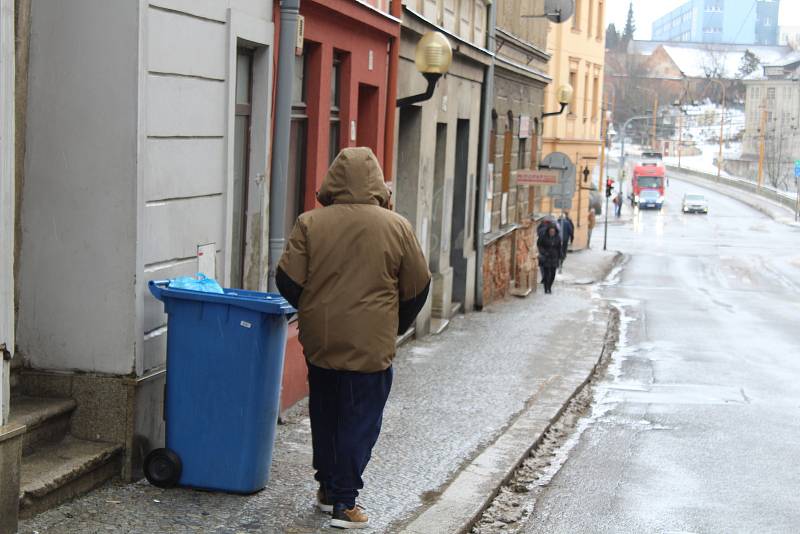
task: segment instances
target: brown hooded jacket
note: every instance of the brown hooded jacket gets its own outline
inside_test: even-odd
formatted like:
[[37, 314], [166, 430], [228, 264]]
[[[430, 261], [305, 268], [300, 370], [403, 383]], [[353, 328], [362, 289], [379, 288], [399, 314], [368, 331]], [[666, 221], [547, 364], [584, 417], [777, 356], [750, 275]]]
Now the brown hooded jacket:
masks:
[[379, 372], [389, 367], [395, 355], [401, 301], [409, 301], [428, 291], [430, 272], [412, 228], [407, 220], [388, 209], [390, 195], [377, 159], [369, 148], [348, 148], [342, 150], [331, 166], [318, 193], [318, 200], [324, 207], [301, 214], [292, 231], [278, 268], [302, 289], [298, 303], [300, 340], [309, 363], [322, 368], [363, 372]]

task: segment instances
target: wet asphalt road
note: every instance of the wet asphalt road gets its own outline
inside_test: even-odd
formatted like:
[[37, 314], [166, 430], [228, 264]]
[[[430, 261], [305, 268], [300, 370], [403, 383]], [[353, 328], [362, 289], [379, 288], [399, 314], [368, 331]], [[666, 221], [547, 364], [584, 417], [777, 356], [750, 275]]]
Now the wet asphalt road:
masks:
[[[540, 495], [523, 531], [530, 533], [735, 533], [800, 533], [800, 229], [782, 225], [734, 200], [673, 179], [663, 212], [637, 212], [632, 220], [609, 227], [609, 246], [630, 255], [618, 278], [599, 291], [623, 311], [622, 340], [605, 378], [599, 383], [588, 426], [566, 446], [572, 448], [564, 465]], [[685, 192], [703, 192], [710, 201], [710, 215], [681, 215], [680, 202]]]

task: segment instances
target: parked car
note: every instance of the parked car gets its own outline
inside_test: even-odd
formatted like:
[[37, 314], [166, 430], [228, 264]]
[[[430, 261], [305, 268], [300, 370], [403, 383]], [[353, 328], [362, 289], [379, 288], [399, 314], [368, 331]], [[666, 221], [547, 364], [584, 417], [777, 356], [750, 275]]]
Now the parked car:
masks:
[[639, 208], [654, 208], [659, 210], [663, 207], [664, 198], [659, 190], [642, 190], [639, 196], [638, 202]]
[[703, 195], [697, 194], [687, 194], [683, 196], [682, 209], [683, 213], [700, 213], [707, 214], [709, 209], [707, 200]]

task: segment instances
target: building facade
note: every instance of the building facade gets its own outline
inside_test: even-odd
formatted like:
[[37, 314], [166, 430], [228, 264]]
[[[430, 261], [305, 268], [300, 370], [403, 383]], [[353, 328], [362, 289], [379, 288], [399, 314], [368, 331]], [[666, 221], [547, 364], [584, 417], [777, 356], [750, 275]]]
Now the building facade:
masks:
[[785, 188], [794, 178], [794, 162], [800, 159], [800, 88], [797, 81], [800, 76], [800, 55], [796, 52], [787, 55], [783, 60], [764, 67], [762, 77], [745, 81], [746, 92], [745, 107], [745, 125], [742, 148], [742, 158], [731, 163], [736, 166], [737, 174], [755, 176], [758, 171], [758, 163], [763, 145], [764, 159], [763, 171], [764, 183], [780, 188]]
[[565, 204], [561, 204], [552, 197], [542, 197], [541, 211], [557, 214], [568, 210], [575, 226], [575, 238], [573, 249], [584, 249], [587, 244], [587, 221], [590, 202], [591, 178], [585, 181], [583, 171], [587, 168], [590, 177], [594, 176], [600, 153], [601, 141], [604, 66], [605, 51], [603, 46], [605, 10], [603, 0], [586, 0], [575, 5], [580, 8], [569, 22], [559, 25], [551, 24], [547, 42], [547, 51], [552, 54], [549, 64], [549, 71], [552, 81], [545, 93], [545, 111], [556, 111], [560, 108], [556, 98], [557, 88], [567, 83], [573, 87], [572, 98], [563, 114], [543, 119], [543, 157], [556, 152], [562, 153], [576, 166], [574, 197]]
[[[236, 0], [210, 3], [175, 0], [117, 3], [77, 0], [73, 2], [18, 2], [29, 6], [29, 31], [17, 40], [30, 46], [30, 60], [20, 65], [27, 85], [17, 164], [25, 170], [21, 173], [15, 295], [18, 305], [15, 360], [24, 366], [15, 373], [16, 391], [10, 401], [10, 421], [25, 421], [33, 407], [45, 407], [49, 418], [55, 413], [63, 445], [86, 453], [87, 465], [47, 485], [47, 495], [24, 493], [22, 513], [31, 513], [62, 498], [62, 485], [87, 489], [108, 477], [139, 478], [143, 455], [164, 442], [163, 402], [167, 328], [163, 307], [147, 290], [148, 281], [204, 272], [227, 286], [264, 289], [267, 275], [267, 213], [273, 82], [273, 6], [271, 2]], [[35, 452], [22, 458], [23, 473], [39, 457]]]
[[492, 56], [485, 48], [487, 16], [487, 3], [483, 0], [409, 0], [404, 3], [397, 96], [403, 97], [424, 92], [427, 84], [414, 63], [416, 45], [423, 34], [431, 30], [445, 33], [454, 50], [450, 71], [440, 79], [432, 98], [422, 103], [398, 108], [396, 165], [391, 170], [396, 210], [411, 222], [426, 254], [433, 277], [431, 296], [415, 325], [417, 335], [441, 331], [456, 312], [474, 309], [476, 270], [476, 244], [475, 219], [482, 90], [486, 69]]
[[535, 288], [537, 267], [536, 258], [534, 210], [537, 196], [543, 193], [542, 187], [518, 184], [518, 176], [536, 170], [541, 160], [541, 114], [543, 110], [545, 86], [551, 81], [547, 71], [550, 54], [546, 51], [548, 22], [541, 18], [522, 18], [522, 16], [543, 13], [544, 1], [528, 2], [517, 0], [500, 0], [497, 5], [495, 40], [495, 59], [493, 109], [490, 126], [489, 156], [490, 180], [488, 185], [483, 225], [483, 303], [487, 304], [512, 294], [526, 294]]
[[15, 532], [17, 525], [18, 484], [13, 483], [20, 478], [21, 458], [23, 441], [22, 428], [18, 425], [9, 424], [11, 358], [15, 353], [14, 324], [14, 280], [13, 276], [15, 196], [14, 157], [15, 63], [14, 0], [0, 0], [0, 482], [0, 532]]
[[774, 45], [778, 43], [778, 19], [780, 0], [694, 0], [690, 0], [657, 19], [652, 25], [652, 39], [658, 41], [675, 41], [717, 43]]
[[[393, 136], [386, 137], [387, 127], [394, 132], [391, 122], [394, 118], [396, 81], [390, 79], [391, 70], [396, 68], [400, 31], [400, 20], [389, 11], [389, 1], [375, 0], [371, 4], [340, 0], [303, 0], [300, 13], [303, 18], [304, 37], [302, 49], [295, 59], [288, 182], [289, 197], [286, 204], [286, 232], [290, 231], [298, 214], [318, 206], [315, 194], [319, 189], [330, 164], [342, 148], [357, 146], [369, 146], [384, 167], [394, 149]], [[298, 339], [297, 323], [293, 321], [290, 326], [284, 369], [282, 407], [287, 408], [308, 394], [306, 360]], [[395, 15], [399, 15], [400, 3], [394, 3]]]

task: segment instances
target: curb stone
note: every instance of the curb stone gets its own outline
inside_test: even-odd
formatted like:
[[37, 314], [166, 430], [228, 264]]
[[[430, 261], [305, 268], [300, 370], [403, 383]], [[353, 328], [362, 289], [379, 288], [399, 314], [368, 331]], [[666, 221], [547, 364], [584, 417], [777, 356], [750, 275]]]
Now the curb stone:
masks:
[[[400, 530], [400, 534], [464, 534], [468, 533], [497, 495], [503, 485], [507, 483], [521, 464], [540, 443], [551, 425], [557, 422], [570, 402], [588, 383], [615, 347], [619, 328], [619, 312], [609, 305], [605, 310], [608, 315], [605, 335], [600, 352], [588, 370], [572, 372], [563, 376], [555, 376], [546, 382], [524, 410], [497, 439], [461, 470], [432, 505], [423, 510]], [[624, 255], [619, 253], [612, 262], [610, 272], [621, 263]]]

